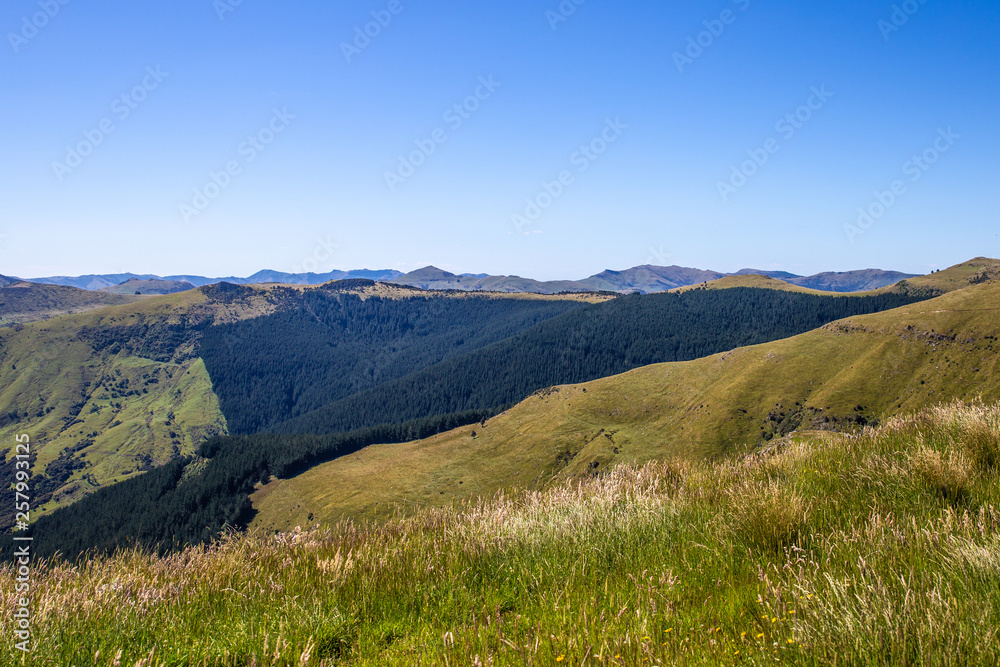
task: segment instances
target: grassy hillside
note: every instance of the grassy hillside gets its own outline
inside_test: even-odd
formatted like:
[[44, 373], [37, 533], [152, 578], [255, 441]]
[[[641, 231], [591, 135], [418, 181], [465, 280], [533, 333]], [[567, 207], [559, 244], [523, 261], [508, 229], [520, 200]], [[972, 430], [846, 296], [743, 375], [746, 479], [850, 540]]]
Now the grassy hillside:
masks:
[[[210, 321], [230, 321], [272, 312], [275, 307], [266, 290], [246, 288], [237, 300], [205, 289], [154, 298], [0, 330], [0, 452], [9, 453], [16, 434], [27, 433], [34, 444], [35, 516], [106, 485], [127, 478], [182, 455], [189, 454], [208, 436], [226, 432], [226, 425], [203, 363], [195, 356], [197, 329]], [[9, 526], [7, 489], [3, 488], [3, 529]]]
[[[242, 286], [219, 284], [165, 296], [125, 297], [50, 285], [30, 285], [23, 289], [16, 284], [0, 290], [0, 296], [14, 292], [70, 294], [125, 303], [67, 316], [0, 329], [0, 451], [6, 455], [12, 447], [14, 434], [27, 433], [35, 444], [35, 516], [75, 500], [100, 487], [123, 480], [192, 452], [208, 436], [227, 432], [227, 425], [200, 352], [201, 336], [206, 327], [262, 318], [303, 303], [307, 288], [300, 286]], [[363, 282], [334, 283], [315, 289], [384, 300], [428, 299], [430, 295], [420, 290]], [[538, 296], [437, 294], [442, 300], [521, 301], [545, 306], [545, 302], [591, 303], [606, 300], [607, 296], [579, 295], [563, 298]], [[7, 529], [12, 519], [6, 485], [0, 492], [0, 532]]]
[[128, 330], [156, 323], [165, 327], [177, 318], [172, 309], [188, 310], [198, 298], [193, 294], [182, 301], [149, 301], [0, 330], [0, 440], [3, 451], [11, 449], [15, 434], [27, 433], [34, 444], [36, 484], [35, 513], [69, 502], [98, 487], [118, 481], [193, 450], [208, 435], [226, 432], [225, 424], [203, 363], [186, 350], [156, 360], [116, 346], [97, 348], [99, 332]]
[[[825, 292], [795, 285], [784, 280], [756, 274], [744, 274], [729, 276], [698, 284], [673, 289], [672, 292], [683, 293], [704, 289], [727, 289], [744, 287], [776, 290], [817, 295], [831, 296], [831, 292]], [[835, 293], [839, 295], [849, 295], [849, 293]]]
[[[865, 292], [834, 292], [843, 295], [873, 294], [886, 293], [929, 293], [938, 295], [975, 285], [1000, 279], [1000, 259], [977, 258], [924, 276], [908, 277], [895, 283]], [[737, 287], [756, 287], [816, 294], [830, 295], [831, 292], [802, 286], [798, 283], [808, 278], [784, 280], [743, 271], [738, 274], [675, 289], [675, 293], [701, 289], [723, 289]], [[838, 276], [850, 274], [818, 274]], [[878, 279], [882, 280], [884, 272], [880, 272]], [[851, 272], [862, 275], [867, 272]]]
[[935, 289], [944, 292], [948, 292], [960, 289], [976, 284], [980, 284], [1000, 279], [1000, 260], [980, 257], [928, 275], [911, 278], [904, 281], [906, 285], [897, 284], [896, 287], [925, 288]]
[[[328, 529], [233, 536], [210, 548], [195, 548], [164, 558], [129, 552], [76, 565], [35, 563], [32, 576], [36, 665], [302, 665], [639, 665], [774, 664], [821, 665], [996, 665], [1000, 660], [1000, 489], [995, 482], [1000, 454], [1000, 406], [951, 404], [900, 417], [854, 437], [790, 438], [751, 456], [730, 456], [713, 463], [675, 460], [618, 468], [611, 473], [538, 493], [505, 494], [455, 509], [422, 511], [375, 525], [346, 522]], [[4, 597], [0, 633], [13, 636], [14, 596]], [[7, 591], [16, 585], [14, 565], [0, 564], [0, 582]], [[10, 641], [0, 654], [3, 664], [21, 664]]]
[[79, 313], [110, 305], [118, 305], [136, 302], [142, 298], [134, 295], [127, 296], [88, 292], [77, 288], [18, 281], [11, 282], [3, 281], [0, 285], [0, 327], [15, 324], [48, 319], [64, 314]]
[[259, 512], [254, 525], [282, 528], [310, 522], [309, 516], [325, 520], [381, 515], [399, 501], [412, 507], [441, 505], [515, 486], [539, 488], [569, 477], [603, 471], [620, 462], [641, 462], [675, 456], [693, 459], [711, 457], [799, 430], [849, 428], [952, 398], [1000, 400], [1000, 281], [975, 286], [897, 310], [843, 320], [793, 338], [736, 350], [693, 361], [649, 366], [594, 382], [545, 390], [489, 421], [413, 443], [372, 447], [315, 468], [291, 480], [274, 481], [252, 498]]

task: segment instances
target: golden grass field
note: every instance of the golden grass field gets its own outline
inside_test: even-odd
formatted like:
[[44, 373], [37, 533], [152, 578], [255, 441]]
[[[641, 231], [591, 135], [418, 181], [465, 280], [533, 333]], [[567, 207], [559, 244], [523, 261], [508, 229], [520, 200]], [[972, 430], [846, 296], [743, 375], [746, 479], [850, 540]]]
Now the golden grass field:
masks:
[[[214, 544], [160, 557], [135, 551], [73, 563], [36, 563], [32, 572], [32, 621], [38, 644], [29, 658], [5, 644], [0, 665], [180, 666], [487, 665], [994, 665], [1000, 663], [1000, 488], [996, 483], [1000, 454], [1000, 405], [956, 402], [905, 414], [851, 436], [788, 437], [763, 451], [698, 461], [683, 458], [620, 466], [597, 476], [557, 484], [544, 491], [509, 491], [450, 507], [399, 514], [374, 523], [346, 520], [322, 529], [234, 534]], [[3, 595], [0, 634], [12, 636], [15, 567], [7, 562], [0, 567]]]

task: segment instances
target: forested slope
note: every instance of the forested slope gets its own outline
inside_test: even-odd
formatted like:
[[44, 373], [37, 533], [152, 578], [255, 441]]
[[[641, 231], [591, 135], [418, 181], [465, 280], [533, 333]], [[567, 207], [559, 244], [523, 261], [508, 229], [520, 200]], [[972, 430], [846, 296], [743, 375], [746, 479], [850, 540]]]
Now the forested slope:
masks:
[[579, 300], [525, 298], [453, 297], [430, 294], [408, 298], [370, 297], [321, 289], [305, 290], [294, 306], [267, 316], [208, 327], [201, 336], [200, 355], [204, 359], [231, 433], [254, 433], [347, 396], [516, 335], [541, 322], [586, 305]]
[[723, 290], [697, 290], [681, 294], [627, 295], [605, 303], [589, 305], [544, 322], [518, 336], [448, 360], [427, 369], [374, 387], [273, 427], [273, 431], [283, 433], [333, 433], [434, 415], [504, 407], [550, 385], [588, 381], [655, 363], [690, 360], [739, 347], [781, 339], [811, 330], [836, 319], [886, 310], [918, 300], [898, 293], [859, 297], [834, 297], [752, 288], [735, 288]]

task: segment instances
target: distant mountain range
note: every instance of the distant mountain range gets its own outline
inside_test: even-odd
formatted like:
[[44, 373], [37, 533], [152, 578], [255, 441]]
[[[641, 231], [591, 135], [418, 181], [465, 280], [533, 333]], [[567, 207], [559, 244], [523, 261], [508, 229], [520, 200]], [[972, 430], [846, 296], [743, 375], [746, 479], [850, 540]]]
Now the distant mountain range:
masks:
[[854, 292], [881, 288], [915, 276], [899, 272], [870, 269], [836, 273], [830, 272], [807, 276], [800, 276], [782, 271], [743, 269], [733, 274], [675, 266], [664, 267], [645, 265], [621, 271], [607, 270], [583, 280], [575, 281], [539, 281], [513, 276], [498, 276], [456, 275], [431, 266], [400, 276], [387, 282], [435, 290], [451, 289], [471, 291], [528, 292], [551, 294], [562, 292], [597, 291], [655, 293], [716, 280], [731, 275], [759, 274], [811, 289], [836, 292]]
[[359, 278], [380, 281], [386, 281], [401, 276], [401, 272], [393, 270], [368, 270], [334, 271], [326, 273], [288, 273], [270, 270], [263, 270], [245, 278], [231, 276], [215, 278], [191, 275], [173, 275], [160, 277], [152, 274], [135, 274], [131, 273], [111, 274], [90, 274], [76, 277], [60, 276], [26, 279], [31, 282], [67, 286], [93, 291], [120, 286], [129, 281], [165, 281], [190, 283], [193, 288], [223, 282], [238, 284], [255, 284], [272, 283], [316, 285], [335, 280]]
[[[512, 293], [522, 292], [548, 294], [591, 291], [654, 293], [716, 280], [731, 275], [761, 274], [807, 288], [836, 292], [854, 292], [881, 288], [915, 276], [901, 272], [871, 269], [801, 276], [783, 271], [743, 269], [733, 274], [676, 266], [658, 266], [644, 265], [620, 271], [607, 270], [582, 280], [539, 281], [517, 276], [496, 276], [485, 274], [455, 274], [430, 266], [405, 274], [395, 270], [359, 270], [293, 274], [265, 269], [247, 277], [231, 277], [212, 278], [190, 275], [159, 276], [148, 274], [94, 274], [75, 277], [60, 276], [31, 279], [30, 282], [73, 287], [93, 291], [103, 291], [118, 294], [166, 294], [216, 283], [251, 284], [274, 283], [305, 285], [315, 285], [342, 279], [366, 279], [433, 290], [488, 291]], [[0, 287], [4, 286], [20, 279], [0, 277]]]

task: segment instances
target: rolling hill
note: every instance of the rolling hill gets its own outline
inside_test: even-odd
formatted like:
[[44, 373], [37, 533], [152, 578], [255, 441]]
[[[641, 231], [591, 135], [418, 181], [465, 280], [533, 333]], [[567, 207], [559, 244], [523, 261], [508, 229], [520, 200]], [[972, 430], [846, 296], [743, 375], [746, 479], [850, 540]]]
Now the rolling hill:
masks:
[[795, 337], [686, 362], [653, 365], [584, 384], [556, 387], [540, 392], [506, 412], [482, 423], [411, 443], [373, 446], [314, 468], [294, 478], [273, 481], [254, 493], [255, 527], [281, 528], [343, 518], [382, 516], [403, 507], [439, 506], [512, 487], [541, 488], [568, 478], [588, 476], [626, 462], [641, 462], [678, 456], [699, 459], [757, 447], [793, 432], [844, 429], [872, 423], [894, 414], [953, 399], [1000, 400], [1000, 282], [990, 282], [891, 311], [842, 320]]
[[110, 305], [121, 305], [135, 302], [141, 297], [105, 294], [86, 291], [71, 287], [39, 284], [0, 277], [0, 326], [5, 326], [43, 320], [65, 314], [80, 313]]
[[102, 288], [98, 291], [111, 294], [158, 295], [165, 295], [194, 289], [195, 285], [187, 281], [131, 278], [118, 285]]
[[[5, 452], [12, 448], [14, 434], [29, 433], [34, 443], [35, 510], [42, 513], [72, 502], [96, 490], [192, 454], [206, 438], [230, 431], [211, 378], [201, 354], [204, 331], [291, 313], [293, 323], [317, 325], [295, 343], [301, 373], [317, 367], [318, 354], [329, 349], [328, 327], [339, 319], [332, 309], [326, 323], [315, 320], [323, 302], [383, 303], [387, 313], [400, 313], [407, 304], [426, 304], [432, 297], [418, 289], [349, 280], [319, 287], [243, 286], [223, 283], [163, 296], [121, 296], [60, 286], [20, 283], [0, 289], [0, 303], [12, 303], [6, 295], [31, 295], [34, 306], [91, 309], [87, 312], [0, 329], [0, 434]], [[360, 380], [384, 357], [398, 364], [398, 370], [384, 369], [380, 373], [404, 373], [442, 358], [429, 356], [429, 328], [436, 326], [465, 341], [467, 350], [492, 340], [489, 335], [507, 337], [545, 318], [607, 297], [576, 295], [569, 297], [468, 295], [459, 292], [434, 299], [436, 306], [399, 323], [404, 335], [364, 347], [355, 339], [352, 371]], [[447, 313], [463, 309], [470, 315], [448, 327]], [[54, 306], [38, 296], [52, 294], [64, 297]], [[323, 375], [310, 384], [316, 389], [329, 389]], [[353, 321], [359, 331], [373, 323], [361, 317]], [[294, 377], [293, 367], [288, 363], [278, 373]], [[2, 527], [9, 525], [10, 512], [4, 509]], [[336, 355], [344, 358], [348, 344], [341, 344]], [[268, 396], [287, 397], [272, 386]], [[315, 343], [313, 347], [297, 345], [302, 341]], [[307, 395], [298, 397], [309, 408]], [[409, 362], [402, 362], [408, 348]]]
[[[382, 345], [391, 350], [399, 345], [398, 332], [418, 331], [417, 347], [425, 361], [450, 349], [432, 341], [453, 335], [434, 321], [467, 320], [454, 307], [469, 308], [475, 327], [494, 302], [507, 305], [500, 313], [517, 314], [527, 304], [569, 301], [577, 306], [527, 329], [524, 336], [514, 336], [427, 367], [280, 424], [289, 434], [263, 433], [209, 438], [196, 451], [198, 458], [179, 457], [140, 476], [106, 488], [37, 520], [36, 550], [39, 554], [111, 551], [133, 541], [160, 550], [211, 539], [226, 526], [245, 526], [255, 511], [248, 498], [255, 482], [274, 476], [285, 477], [376, 443], [405, 442], [491, 419], [507, 403], [523, 398], [532, 388], [560, 381], [592, 378], [659, 359], [693, 358], [757, 340], [769, 340], [813, 327], [843, 315], [878, 312], [899, 303], [913, 303], [913, 297], [897, 294], [861, 297], [821, 296], [763, 289], [700, 290], [687, 294], [631, 295], [592, 305], [580, 305], [580, 297], [520, 297], [448, 292], [425, 304], [426, 292], [414, 291], [418, 298], [397, 298], [395, 304], [366, 292], [392, 289], [380, 284], [357, 284], [364, 301], [334, 284], [281, 298], [275, 311], [234, 325], [209, 324], [199, 333], [206, 367], [230, 428], [239, 432], [257, 429], [315, 388], [337, 390], [341, 380], [364, 381], [367, 368], [378, 370]], [[188, 330], [166, 330], [158, 336], [108, 334], [101, 337], [101, 349], [120, 346], [162, 354], [193, 347]], [[353, 340], [369, 351], [360, 365], [341, 353], [333, 353], [334, 364], [310, 347], [327, 341], [349, 353]], [[257, 293], [247, 287], [219, 286], [228, 299]], [[271, 368], [279, 381], [286, 376], [299, 380], [285, 389], [267, 377]], [[297, 370], [295, 354], [302, 354], [306, 365]], [[272, 390], [230, 393], [258, 386]], [[313, 319], [328, 332], [312, 331]], [[448, 317], [424, 317], [450, 311]], [[358, 385], [339, 387], [354, 392]], [[273, 288], [278, 296], [287, 288]]]
[[[744, 336], [762, 325], [760, 342], [805, 331], [837, 317], [864, 320], [858, 315], [887, 307], [813, 314], [813, 323], [781, 317], [771, 306], [785, 302], [787, 314], [809, 317], [803, 299], [841, 308], [860, 301], [848, 295], [824, 295], [760, 276], [743, 275], [699, 286], [735, 290], [698, 289], [680, 294], [621, 297], [589, 293], [555, 296], [429, 291], [368, 281], [345, 281], [317, 287], [213, 285], [0, 332], [0, 438], [29, 430], [38, 441], [36, 471], [48, 509], [66, 504], [117, 481], [163, 483], [169, 493], [179, 481], [170, 476], [193, 465], [185, 487], [207, 494], [187, 516], [242, 523], [246, 484], [272, 473], [292, 473], [371, 444], [414, 441], [459, 425], [482, 422], [470, 440], [484, 443], [492, 425], [509, 423], [495, 411], [549, 385], [582, 382], [656, 361], [691, 358], [755, 342]], [[734, 424], [699, 423], [669, 403], [681, 394], [665, 389], [664, 404], [644, 406], [663, 419], [658, 436], [693, 455], [724, 452], [732, 443], [780, 437], [794, 424], [819, 420], [830, 429], [880, 419], [878, 400], [855, 403], [847, 410], [831, 404], [820, 417], [783, 398], [789, 378], [760, 377], [737, 365], [732, 373], [781, 394], [767, 411], [765, 401], [748, 401]], [[532, 432], [558, 446], [561, 440], [542, 426], [562, 427], [556, 415], [543, 415], [543, 422], [496, 445], [492, 474], [513, 484], [537, 484], [561, 475], [579, 475], [579, 452], [570, 447], [534, 458], [528, 480], [522, 474], [543, 443], [531, 440]], [[996, 260], [980, 259], [877, 292], [904, 305], [944, 290], [967, 286], [950, 296], [992, 288]], [[455, 317], [464, 308], [448, 301], [488, 304], [511, 302], [496, 313], [531, 313], [530, 301], [565, 309], [540, 322], [518, 316], [491, 335], [475, 318]], [[648, 387], [637, 393], [613, 381], [626, 375], [582, 385], [581, 395], [611, 382], [609, 418], [647, 402]], [[205, 438], [226, 433], [239, 418], [233, 407], [267, 419], [239, 430], [251, 433], [290, 414], [293, 420], [278, 424], [288, 435]], [[609, 460], [588, 459], [583, 467], [592, 472], [618, 460], [625, 425], [595, 420], [595, 432], [612, 444]], [[674, 356], [644, 357], [639, 341], [665, 343]], [[815, 346], [807, 356], [829, 369], [841, 358]], [[699, 337], [722, 334], [714, 348], [670, 328], [682, 323]], [[509, 461], [503, 451], [523, 435], [525, 460]], [[286, 389], [268, 392], [268, 376], [299, 378]], [[942, 395], [955, 393], [967, 377], [946, 388], [934, 377], [924, 379]], [[326, 378], [324, 355], [344, 361], [343, 369]], [[206, 461], [189, 458], [200, 444], [214, 478], [197, 472]], [[351, 377], [339, 400], [332, 394], [343, 371]], [[682, 310], [653, 316], [659, 303], [682, 304]], [[449, 464], [463, 466], [463, 435]], [[262, 388], [242, 396], [237, 390], [251, 379]], [[704, 391], [720, 383], [680, 378]], [[529, 378], [534, 386], [514, 386], [504, 376]], [[581, 376], [568, 373], [585, 361], [594, 367]], [[774, 294], [756, 306], [744, 294]], [[451, 323], [472, 328], [440, 336]], [[449, 499], [448, 490], [429, 484], [441, 501]], [[700, 369], [708, 358], [675, 366]], [[486, 491], [494, 486], [488, 475], [476, 482]], [[426, 314], [412, 304], [435, 304]], [[344, 510], [369, 513], [370, 504]], [[215, 466], [217, 454], [223, 452], [226, 466]], [[767, 345], [789, 345], [801, 336]], [[734, 318], [728, 326], [715, 320], [726, 316]], [[857, 341], [860, 334], [851, 330], [843, 335]], [[507, 413], [523, 415], [522, 405]]]

